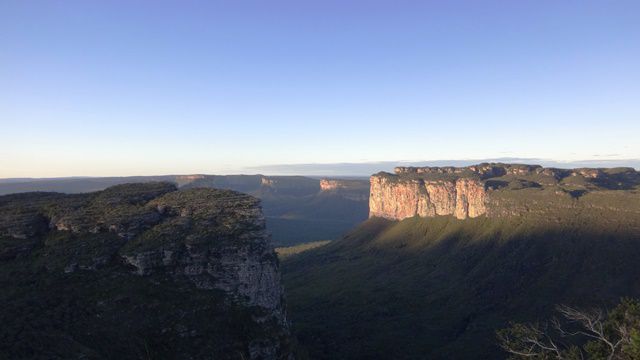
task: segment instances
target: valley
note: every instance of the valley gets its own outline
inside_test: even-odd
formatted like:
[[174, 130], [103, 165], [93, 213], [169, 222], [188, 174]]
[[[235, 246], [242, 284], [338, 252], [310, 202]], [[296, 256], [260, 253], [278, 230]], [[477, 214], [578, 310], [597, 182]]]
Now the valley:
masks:
[[[466, 168], [436, 168], [398, 169], [395, 175], [383, 173], [372, 176], [371, 217], [340, 240], [282, 259], [283, 278], [294, 332], [313, 359], [331, 359], [336, 352], [344, 359], [482, 359], [507, 357], [497, 345], [496, 331], [507, 326], [511, 321], [532, 322], [549, 317], [558, 304], [587, 307], [611, 307], [623, 297], [640, 297], [637, 260], [640, 255], [640, 194], [638, 190], [638, 173], [632, 169], [595, 169], [563, 170], [519, 165], [487, 164]], [[474, 195], [468, 192], [470, 182], [474, 185]]]
[[[222, 176], [200, 175], [142, 178], [140, 183], [113, 185], [97, 192], [86, 192], [92, 185], [131, 180], [127, 178], [63, 180], [84, 184], [69, 193], [31, 192], [0, 196], [0, 279], [3, 289], [4, 352], [20, 356], [81, 354], [99, 358], [170, 358], [187, 354], [194, 359], [217, 353], [217, 358], [286, 359], [482, 359], [507, 357], [497, 343], [496, 332], [514, 322], [532, 323], [550, 317], [558, 304], [589, 308], [610, 308], [625, 297], [640, 298], [640, 266], [640, 174], [632, 168], [598, 169], [559, 169], [517, 164], [486, 163], [462, 168], [448, 167], [397, 168], [395, 173], [375, 173], [368, 182], [357, 179], [322, 179], [252, 175]], [[30, 186], [50, 189], [64, 185], [44, 182]]]
[[198, 188], [202, 187], [209, 188], [228, 189], [246, 193], [259, 198], [276, 246], [290, 246], [302, 243], [332, 239], [336, 239], [368, 217], [369, 183], [367, 179], [321, 179], [299, 176], [229, 175], [169, 175], [167, 176], [149, 176], [94, 178], [28, 179], [0, 182], [0, 195], [33, 191], [72, 193], [83, 193], [102, 190], [110, 186], [129, 183], [141, 183], [162, 181], [173, 183], [181, 189]]

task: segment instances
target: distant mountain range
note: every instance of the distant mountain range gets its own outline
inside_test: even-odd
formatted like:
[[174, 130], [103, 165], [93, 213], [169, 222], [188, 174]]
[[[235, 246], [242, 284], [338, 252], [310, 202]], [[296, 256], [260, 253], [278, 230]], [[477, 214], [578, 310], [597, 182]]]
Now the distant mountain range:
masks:
[[470, 159], [466, 160], [440, 160], [418, 161], [388, 161], [353, 163], [328, 163], [286, 164], [252, 167], [245, 169], [250, 172], [258, 172], [271, 174], [288, 175], [321, 176], [325, 177], [338, 176], [346, 176], [367, 177], [380, 171], [390, 171], [399, 166], [412, 166], [416, 167], [433, 166], [467, 166], [480, 163], [503, 163], [538, 164], [546, 167], [569, 168], [576, 168], [589, 167], [596, 168], [631, 167], [640, 170], [640, 159], [606, 160], [600, 160], [558, 161], [536, 158], [526, 158], [504, 157], [502, 158]]

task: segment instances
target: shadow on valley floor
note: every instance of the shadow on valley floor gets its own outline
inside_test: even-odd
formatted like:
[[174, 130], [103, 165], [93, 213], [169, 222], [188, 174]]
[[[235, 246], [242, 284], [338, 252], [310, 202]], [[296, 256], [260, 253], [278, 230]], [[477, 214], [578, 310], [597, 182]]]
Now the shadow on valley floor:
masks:
[[625, 224], [625, 220], [575, 218], [564, 221], [530, 221], [525, 218], [504, 220], [482, 218], [459, 220], [448, 217], [426, 219], [413, 218], [398, 222], [376, 219], [368, 220], [341, 240], [285, 259], [282, 266], [289, 312], [295, 334], [312, 359], [482, 359], [507, 357], [496, 346], [495, 330], [507, 327], [509, 321], [525, 322], [548, 318], [556, 304], [608, 307], [618, 302], [621, 296], [640, 296], [640, 267], [636, 266], [640, 253], [640, 235]]

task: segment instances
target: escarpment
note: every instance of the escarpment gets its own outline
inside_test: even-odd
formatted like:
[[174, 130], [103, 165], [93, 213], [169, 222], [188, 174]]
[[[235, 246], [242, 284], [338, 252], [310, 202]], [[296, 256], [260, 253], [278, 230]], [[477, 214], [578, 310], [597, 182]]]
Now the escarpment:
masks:
[[320, 190], [321, 194], [332, 194], [341, 196], [346, 199], [353, 201], [367, 201], [369, 193], [369, 183], [364, 180], [340, 179], [325, 179], [320, 179]]
[[[122, 184], [96, 193], [69, 195], [50, 193], [27, 193], [0, 197], [0, 284], [3, 288], [1, 318], [5, 326], [0, 337], [16, 341], [2, 341], [0, 352], [17, 358], [38, 355], [66, 358], [116, 356], [120, 358], [139, 358], [139, 354], [154, 358], [288, 359], [292, 357], [278, 262], [273, 249], [259, 202], [256, 198], [230, 190], [202, 189], [177, 190], [174, 185], [166, 183]], [[17, 331], [30, 322], [29, 315], [41, 318], [41, 331], [36, 327], [21, 333]], [[42, 336], [45, 340], [29, 342]]]
[[375, 216], [396, 219], [401, 219], [414, 216], [431, 217], [438, 215], [453, 215], [460, 219], [479, 216], [486, 212], [485, 203], [486, 194], [483, 184], [476, 180], [470, 179], [442, 180], [432, 181], [428, 180], [414, 179], [403, 181], [398, 181], [385, 176], [372, 176], [371, 181], [370, 208], [370, 216]]
[[430, 217], [441, 215], [450, 215], [459, 219], [472, 218], [484, 215], [491, 217], [522, 215], [542, 216], [567, 210], [586, 209], [637, 214], [640, 210], [637, 202], [622, 202], [622, 198], [639, 199], [637, 192], [640, 181], [640, 173], [631, 168], [593, 169], [586, 168], [571, 169], [544, 168], [537, 165], [505, 164], [481, 164], [467, 167], [397, 167], [394, 174], [384, 172], [373, 175], [370, 180], [370, 217], [381, 217], [391, 219], [402, 219], [415, 216]]
[[320, 191], [335, 191], [343, 189], [352, 190], [361, 190], [368, 189], [368, 185], [366, 181], [360, 180], [338, 179], [325, 179], [320, 179]]

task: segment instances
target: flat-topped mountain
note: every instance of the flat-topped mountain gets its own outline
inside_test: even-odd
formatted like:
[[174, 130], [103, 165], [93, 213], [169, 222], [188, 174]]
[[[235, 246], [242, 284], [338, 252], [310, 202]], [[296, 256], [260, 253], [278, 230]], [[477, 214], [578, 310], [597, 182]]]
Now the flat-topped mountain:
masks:
[[55, 193], [30, 193], [0, 196], [0, 301], [3, 305], [0, 309], [0, 353], [11, 358], [96, 358], [285, 359], [291, 356], [289, 333], [277, 260], [268, 234], [258, 198], [232, 191], [211, 189], [188, 189], [179, 191], [170, 183], [116, 185], [100, 192], [70, 195]]
[[[394, 174], [381, 173], [371, 176], [370, 217], [382, 217], [392, 219], [402, 219], [413, 216], [428, 217], [439, 215], [452, 215], [459, 219], [484, 215], [495, 217], [537, 213], [543, 216], [559, 209], [602, 209], [616, 207], [621, 211], [640, 212], [640, 198], [637, 191], [640, 180], [640, 173], [632, 168], [597, 169], [593, 168], [569, 169], [546, 168], [536, 165], [487, 163], [466, 167], [397, 167]], [[624, 206], [619, 205], [623, 199], [635, 199], [639, 201], [625, 202]], [[603, 202], [603, 196], [609, 200]]]
[[633, 169], [549, 169], [533, 165], [482, 164], [468, 167], [397, 168], [395, 174], [379, 173], [371, 177], [370, 218], [343, 238], [282, 259], [283, 277], [294, 334], [314, 359], [332, 359], [335, 353], [342, 359], [499, 359], [509, 357], [497, 346], [496, 331], [509, 326], [510, 321], [536, 323], [553, 316], [556, 305], [561, 304], [582, 308], [610, 308], [624, 297], [640, 297], [640, 267], [636, 266], [640, 253], [640, 184], [638, 172]]
[[355, 201], [368, 201], [369, 195], [369, 185], [368, 181], [347, 179], [329, 179], [325, 178], [320, 180], [320, 188], [323, 193], [328, 194], [336, 194]]

